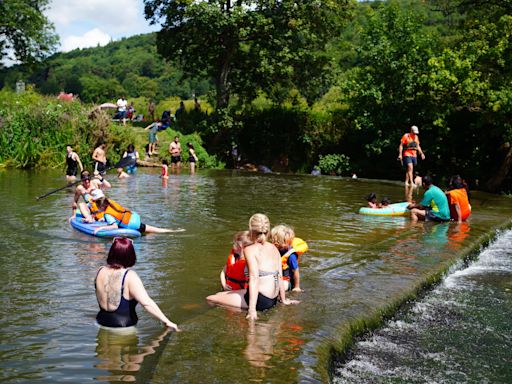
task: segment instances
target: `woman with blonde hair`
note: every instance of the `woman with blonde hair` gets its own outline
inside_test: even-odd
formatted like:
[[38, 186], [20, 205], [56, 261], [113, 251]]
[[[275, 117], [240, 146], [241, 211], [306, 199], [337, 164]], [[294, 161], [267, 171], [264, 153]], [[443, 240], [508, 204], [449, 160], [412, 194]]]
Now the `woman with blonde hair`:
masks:
[[244, 309], [248, 309], [247, 319], [253, 320], [257, 320], [257, 312], [271, 308], [276, 305], [279, 296], [283, 304], [287, 305], [292, 304], [297, 304], [298, 301], [290, 300], [285, 297], [285, 292], [282, 277], [281, 257], [276, 247], [271, 243], [266, 241], [270, 230], [270, 223], [268, 217], [262, 214], [254, 214], [249, 221], [249, 236], [253, 244], [246, 247], [243, 250], [248, 269], [249, 279], [249, 285], [248, 289], [222, 292], [206, 297], [210, 303]]

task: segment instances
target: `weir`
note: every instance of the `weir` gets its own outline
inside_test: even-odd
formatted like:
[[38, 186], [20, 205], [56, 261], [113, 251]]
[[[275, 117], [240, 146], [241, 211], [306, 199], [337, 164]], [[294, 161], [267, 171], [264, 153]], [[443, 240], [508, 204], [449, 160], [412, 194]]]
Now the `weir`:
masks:
[[[457, 262], [472, 255], [495, 234], [497, 228], [510, 225], [512, 207], [508, 198], [476, 192], [472, 194], [473, 215], [467, 224], [412, 224], [407, 218], [364, 217], [356, 213], [365, 203], [364, 196], [373, 191], [396, 202], [404, 199], [404, 188], [400, 183], [341, 178], [220, 171], [202, 171], [192, 176], [185, 172], [172, 176], [164, 186], [158, 176], [158, 170], [140, 170], [138, 175], [125, 181], [114, 180], [111, 197], [140, 213], [144, 221], [153, 225], [186, 228], [183, 234], [145, 236], [134, 241], [139, 260], [135, 267], [150, 294], [168, 316], [183, 328], [183, 333], [163, 334], [160, 326], [139, 307], [138, 333], [133, 337], [109, 339], [93, 325], [97, 307], [93, 286], [96, 269], [104, 263], [110, 242], [76, 232], [65, 222], [72, 195], [63, 193], [34, 206], [34, 197], [59, 185], [60, 176], [15, 171], [0, 173], [1, 208], [15, 207], [13, 214], [0, 220], [7, 233], [0, 241], [2, 248], [9, 250], [0, 257], [8, 273], [2, 296], [9, 318], [3, 317], [0, 334], [5, 346], [2, 356], [3, 379], [22, 377], [35, 381], [92, 380], [116, 381], [125, 376], [141, 382], [238, 382], [252, 380], [267, 382], [325, 382], [329, 380], [334, 361], [339, 360], [357, 335], [379, 326], [399, 308], [436, 282]], [[301, 285], [305, 292], [290, 294], [302, 302], [296, 306], [280, 306], [262, 314], [252, 327], [245, 319], [245, 313], [207, 305], [205, 297], [221, 288], [218, 277], [229, 252], [233, 233], [247, 228], [249, 216], [257, 212], [268, 214], [272, 224], [286, 223], [293, 226], [297, 235], [307, 241], [310, 249], [301, 259]], [[413, 195], [419, 201], [421, 190]]]

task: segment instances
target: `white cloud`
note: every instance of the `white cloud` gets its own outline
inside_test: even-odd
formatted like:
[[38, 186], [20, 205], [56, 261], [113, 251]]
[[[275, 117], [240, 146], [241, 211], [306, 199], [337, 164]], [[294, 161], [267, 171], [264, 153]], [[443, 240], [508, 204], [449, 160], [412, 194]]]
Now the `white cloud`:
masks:
[[[108, 36], [107, 42], [110, 40], [158, 30], [158, 26], [150, 26], [148, 21], [144, 19], [143, 6], [143, 0], [51, 0], [45, 13], [51, 22], [55, 24], [57, 34], [61, 37], [62, 50], [67, 51], [80, 47], [95, 45], [99, 42], [101, 46]], [[97, 43], [86, 43], [95, 39]]]
[[63, 39], [61, 46], [62, 51], [66, 52], [72, 50], [76, 48], [82, 48], [93, 47], [98, 45], [103, 46], [107, 44], [111, 41], [111, 36], [97, 28], [95, 28], [80, 36], [71, 35]]

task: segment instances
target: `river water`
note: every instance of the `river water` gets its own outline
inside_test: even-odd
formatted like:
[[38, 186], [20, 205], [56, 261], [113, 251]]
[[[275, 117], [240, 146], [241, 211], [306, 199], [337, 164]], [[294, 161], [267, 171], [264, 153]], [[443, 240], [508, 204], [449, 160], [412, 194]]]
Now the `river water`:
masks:
[[[202, 171], [195, 175], [173, 175], [165, 184], [158, 176], [158, 170], [140, 169], [137, 175], [127, 180], [114, 180], [109, 196], [140, 213], [144, 222], [157, 226], [187, 229], [184, 233], [150, 235], [134, 240], [138, 261], [134, 268], [139, 273], [148, 291], [164, 312], [185, 331], [177, 334], [165, 332], [159, 324], [139, 307], [137, 333], [121, 335], [99, 329], [94, 323], [97, 307], [93, 285], [96, 269], [105, 262], [110, 241], [87, 236], [76, 231], [67, 224], [72, 193], [64, 191], [37, 202], [34, 198], [62, 185], [63, 177], [55, 172], [0, 171], [0, 207], [4, 213], [1, 217], [0, 253], [3, 309], [0, 320], [0, 380], [12, 382], [60, 382], [129, 381], [163, 383], [241, 382], [248, 380], [266, 382], [325, 382], [329, 379], [330, 348], [342, 336], [344, 324], [371, 314], [403, 296], [440, 270], [456, 263], [465, 252], [511, 218], [512, 208], [509, 199], [480, 193], [473, 194], [474, 215], [468, 224], [413, 224], [405, 218], [373, 219], [356, 214], [365, 195], [372, 191], [396, 201], [404, 200], [404, 188], [396, 183], [294, 175], [256, 174], [233, 171]], [[220, 289], [218, 276], [229, 251], [233, 232], [247, 228], [249, 216], [257, 212], [267, 213], [273, 224], [286, 223], [294, 226], [297, 235], [308, 242], [311, 250], [301, 258], [301, 284], [305, 292], [291, 295], [302, 302], [297, 306], [276, 308], [262, 314], [254, 325], [247, 324], [244, 313], [207, 305], [204, 297]], [[364, 379], [366, 371], [345, 373], [341, 366], [334, 372], [336, 380], [358, 374]], [[492, 312], [504, 316], [499, 307]]]

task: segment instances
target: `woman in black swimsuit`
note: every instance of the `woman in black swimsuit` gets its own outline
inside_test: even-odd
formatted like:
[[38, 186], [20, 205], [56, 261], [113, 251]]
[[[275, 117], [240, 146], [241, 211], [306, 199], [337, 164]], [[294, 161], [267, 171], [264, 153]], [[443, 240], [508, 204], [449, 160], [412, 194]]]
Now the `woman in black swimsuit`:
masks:
[[297, 300], [290, 300], [285, 297], [285, 292], [282, 277], [282, 270], [281, 259], [278, 249], [271, 243], [267, 242], [267, 236], [270, 231], [270, 223], [268, 217], [262, 214], [255, 214], [250, 218], [249, 225], [250, 237], [253, 244], [242, 249], [247, 263], [249, 278], [249, 289], [220, 292], [214, 295], [208, 296], [207, 299], [210, 303], [244, 309], [248, 309], [248, 313], [247, 318], [253, 320], [257, 319], [257, 310], [261, 311], [271, 308], [276, 305], [279, 296], [283, 304], [287, 305], [292, 304], [298, 304]]
[[114, 238], [107, 260], [107, 265], [99, 269], [95, 281], [96, 295], [100, 309], [96, 319], [101, 326], [115, 328], [134, 326], [139, 321], [134, 307], [139, 303], [152, 315], [166, 326], [174, 330], [179, 331], [177, 325], [169, 320], [162, 312], [158, 306], [150, 297], [146, 291], [142, 282], [136, 272], [127, 268], [134, 266], [136, 260], [136, 256], [132, 240], [127, 238]]

